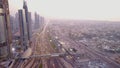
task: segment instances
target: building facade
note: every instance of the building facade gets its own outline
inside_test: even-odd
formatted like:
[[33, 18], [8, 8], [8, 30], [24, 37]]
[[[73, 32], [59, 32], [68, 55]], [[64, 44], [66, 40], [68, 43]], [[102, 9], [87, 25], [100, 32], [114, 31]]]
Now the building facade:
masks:
[[32, 13], [28, 12], [28, 9], [26, 1], [24, 1], [23, 4], [23, 9], [19, 10], [18, 9], [19, 19], [20, 31], [21, 43], [22, 47], [23, 45], [23, 50], [26, 50], [28, 48], [31, 43], [32, 32], [31, 25], [31, 14]]
[[9, 13], [9, 9], [8, 0], [0, 0], [0, 59], [4, 59], [3, 58], [7, 59], [11, 57], [11, 48], [12, 40], [12, 36], [10, 24], [10, 18], [8, 17], [10, 17]]
[[19, 16], [19, 20], [20, 30], [21, 44], [23, 48], [23, 50], [26, 50], [28, 46], [28, 35], [27, 24], [26, 19], [25, 12], [24, 8], [23, 10], [21, 9], [22, 10], [18, 10]]
[[35, 18], [34, 29], [36, 29], [40, 28], [40, 22], [39, 18], [40, 18], [38, 14], [36, 12], [35, 14]]
[[29, 39], [31, 42], [32, 32], [32, 19], [31, 12], [28, 12], [28, 16], [29, 28]]
[[[28, 35], [28, 39], [30, 42], [31, 35], [30, 37], [31, 32], [30, 28], [32, 28], [30, 26], [31, 24], [29, 20], [30, 20], [31, 15], [28, 11], [27, 2], [25, 0], [23, 4], [23, 8], [25, 11], [25, 16], [27, 25]], [[29, 18], [29, 16], [30, 16], [30, 17]]]
[[35, 19], [34, 24], [34, 29], [38, 29], [42, 30], [42, 29], [44, 26], [44, 21], [45, 21], [43, 16], [41, 16], [37, 13], [35, 11], [35, 17], [34, 15]]

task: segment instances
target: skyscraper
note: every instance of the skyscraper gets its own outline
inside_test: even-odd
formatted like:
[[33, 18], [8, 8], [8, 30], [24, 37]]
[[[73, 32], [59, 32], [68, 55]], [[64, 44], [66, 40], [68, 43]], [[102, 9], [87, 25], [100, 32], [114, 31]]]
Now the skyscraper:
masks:
[[35, 18], [34, 29], [42, 29], [44, 25], [44, 17], [40, 16], [39, 14], [35, 13]]
[[23, 48], [23, 50], [26, 50], [28, 46], [28, 35], [27, 24], [26, 19], [25, 10], [23, 9], [24, 10], [20, 9], [22, 10], [18, 10], [19, 15], [19, 19], [20, 31], [21, 40], [21, 44]]
[[18, 9], [19, 17], [20, 30], [21, 40], [21, 45], [22, 45], [24, 50], [25, 50], [29, 47], [31, 40], [31, 33], [32, 33], [31, 29], [32, 31], [31, 26], [31, 14], [32, 13], [28, 12], [28, 9], [26, 1], [23, 1], [23, 9], [19, 10]]
[[28, 16], [29, 28], [29, 36], [31, 42], [32, 32], [32, 21], [31, 12], [28, 12]]
[[29, 42], [31, 37], [30, 36], [31, 32], [30, 34], [31, 31], [30, 30], [31, 27], [29, 26], [31, 25], [29, 19], [30, 21], [30, 17], [28, 17], [32, 15], [31, 14], [29, 15], [28, 9], [26, 1], [25, 0], [23, 4], [23, 8], [25, 11], [25, 15], [27, 26], [28, 34], [28, 38]]
[[15, 15], [14, 24], [14, 29], [15, 33], [19, 31], [20, 27], [19, 29], [19, 18], [18, 11]]
[[14, 17], [10, 15], [10, 20], [11, 30], [13, 34], [15, 32], [14, 23]]
[[9, 12], [8, 0], [0, 0], [0, 58], [7, 58], [11, 57], [11, 49], [12, 39], [12, 35], [10, 25]]
[[40, 26], [40, 24], [39, 21], [40, 23], [39, 16], [36, 12], [35, 14], [35, 18], [34, 29], [38, 29]]

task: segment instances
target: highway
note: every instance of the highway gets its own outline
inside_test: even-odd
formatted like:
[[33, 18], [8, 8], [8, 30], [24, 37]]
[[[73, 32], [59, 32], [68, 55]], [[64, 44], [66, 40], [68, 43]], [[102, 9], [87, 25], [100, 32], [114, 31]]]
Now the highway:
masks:
[[[51, 36], [54, 34], [53, 39], [55, 40], [56, 46], [58, 46], [61, 51], [63, 47], [66, 51], [67, 50], [71, 48], [75, 48], [77, 50], [77, 54], [73, 55], [71, 55], [69, 54], [70, 57], [68, 58], [64, 57], [64, 61], [65, 60], [72, 65], [73, 68], [79, 68], [82, 62], [83, 63], [85, 64], [85, 62], [92, 62], [92, 59], [94, 62], [94, 60], [98, 61], [98, 60], [103, 63], [104, 63], [105, 67], [106, 68], [120, 68], [120, 64], [117, 63], [112, 59], [103, 53], [94, 49], [95, 48], [89, 47], [88, 48], [89, 45], [84, 44], [86, 43], [78, 42], [68, 37], [70, 36], [67, 36], [67, 32], [63, 33], [61, 32], [65, 29], [63, 28], [62, 28], [55, 26], [57, 27], [52, 27], [52, 30], [50, 30]], [[85, 54], [86, 56], [86, 58], [80, 59], [79, 58], [80, 54]], [[84, 62], [83, 59], [88, 59], [88, 60]], [[55, 39], [56, 35], [58, 38], [59, 39]], [[57, 45], [60, 45], [61, 43], [61, 47]], [[87, 64], [86, 65], [87, 67]]]
[[[25, 60], [19, 59], [15, 60], [14, 64], [13, 64], [12, 68], [40, 68], [38, 67], [47, 68], [67, 68], [67, 65], [64, 64], [62, 60], [63, 60], [61, 57], [57, 56], [57, 57], [54, 55], [57, 55], [53, 53], [58, 53], [54, 48], [52, 45], [51, 40], [50, 42], [50, 38], [47, 31], [48, 27], [47, 29], [48, 24], [46, 24], [43, 29], [42, 32], [38, 30], [34, 32], [36, 33], [33, 34], [32, 41], [32, 47], [31, 45], [32, 51], [32, 56], [36, 56], [34, 55], [38, 56], [36, 57], [29, 58]], [[52, 55], [56, 57], [49, 57], [50, 56], [46, 57], [45, 56], [41, 57], [36, 55], [49, 55], [47, 54], [52, 54]], [[69, 67], [71, 68], [70, 65]]]
[[50, 29], [48, 24], [47, 22], [42, 31], [38, 30], [35, 31], [32, 38], [32, 42], [33, 42], [31, 47], [32, 49], [32, 55], [27, 58], [26, 60], [20, 59], [15, 60], [15, 62], [12, 68], [43, 68], [92, 68], [90, 67], [91, 65], [89, 64], [94, 63], [94, 60], [98, 66], [98, 67], [105, 68], [120, 68], [120, 65], [103, 53], [94, 49], [95, 48], [90, 47], [84, 43], [82, 42], [78, 42], [70, 38], [66, 35], [67, 33], [68, 32], [62, 33], [62, 28], [55, 28], [51, 27], [55, 30]]

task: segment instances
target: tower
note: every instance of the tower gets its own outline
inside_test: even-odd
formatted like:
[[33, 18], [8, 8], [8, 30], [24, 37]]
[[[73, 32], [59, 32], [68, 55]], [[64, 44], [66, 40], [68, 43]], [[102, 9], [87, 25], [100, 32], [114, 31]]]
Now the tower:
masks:
[[31, 31], [30, 30], [31, 26], [30, 28], [29, 16], [28, 18], [29, 14], [28, 11], [27, 2], [25, 1], [23, 1], [23, 8], [25, 11], [25, 16], [27, 25], [28, 35], [28, 39], [30, 42], [30, 33]]
[[21, 41], [21, 44], [23, 48], [23, 50], [26, 50], [28, 45], [28, 34], [27, 25], [25, 13], [25, 10], [19, 9], [21, 10], [18, 10], [19, 17], [19, 21], [20, 31], [20, 35], [21, 39], [20, 37]]
[[31, 13], [28, 12], [27, 2], [23, 0], [23, 9], [18, 10], [19, 16], [19, 23], [20, 27], [21, 41], [21, 46], [22, 44], [25, 51], [29, 46], [31, 41], [31, 32], [32, 34], [30, 27], [31, 29], [31, 22], [30, 24], [31, 20], [30, 22], [31, 18]]

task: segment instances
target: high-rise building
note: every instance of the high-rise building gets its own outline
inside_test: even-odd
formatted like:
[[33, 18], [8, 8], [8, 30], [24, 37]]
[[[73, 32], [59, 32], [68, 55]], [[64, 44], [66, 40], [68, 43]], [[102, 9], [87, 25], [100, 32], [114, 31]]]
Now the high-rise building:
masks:
[[14, 24], [14, 20], [15, 20], [13, 16], [10, 15], [10, 18], [11, 30], [13, 34], [15, 31]]
[[19, 19], [20, 31], [21, 40], [21, 44], [23, 48], [23, 50], [26, 50], [28, 46], [28, 41], [29, 43], [28, 38], [28, 32], [26, 19], [25, 10], [23, 9], [24, 10], [20, 9], [22, 10], [18, 10], [19, 15]]
[[20, 29], [21, 41], [21, 45], [22, 45], [24, 50], [25, 50], [29, 47], [31, 40], [32, 31], [31, 26], [31, 14], [32, 13], [28, 12], [28, 9], [26, 1], [23, 1], [23, 10], [20, 10], [18, 11], [19, 15], [19, 21]]
[[38, 14], [36, 12], [35, 14], [35, 18], [34, 29], [38, 29], [40, 27], [40, 23], [38, 22], [40, 22], [39, 18], [40, 18]]
[[12, 35], [10, 25], [9, 13], [9, 9], [8, 0], [0, 0], [0, 58], [3, 58], [1, 59], [6, 58], [10, 58], [11, 56], [11, 49], [12, 39]]
[[31, 12], [28, 12], [28, 16], [29, 28], [29, 36], [31, 42], [32, 32], [32, 21]]
[[[23, 4], [23, 8], [25, 11], [25, 16], [27, 25], [28, 35], [28, 40], [30, 41], [31, 36], [30, 38], [31, 31], [30, 28], [31, 28], [30, 25], [31, 25], [29, 20], [30, 20], [31, 15], [28, 11], [28, 9], [26, 1], [25, 0]], [[30, 16], [30, 17], [29, 18], [29, 16]]]
[[42, 29], [44, 25], [44, 17], [40, 16], [39, 14], [35, 13], [35, 18], [34, 29]]
[[19, 28], [20, 30], [19, 25], [19, 16], [17, 12], [15, 15], [14, 23], [14, 27], [15, 33], [19, 32]]
[[40, 17], [39, 20], [40, 18], [39, 24], [40, 22], [40, 28], [43, 28], [44, 24], [44, 17], [40, 16]]

